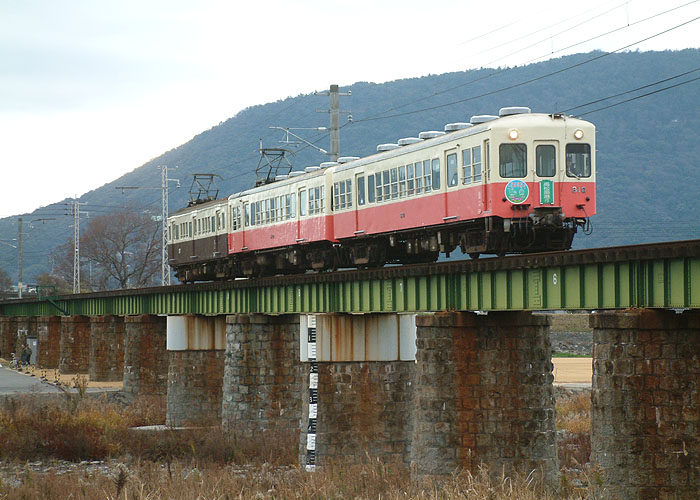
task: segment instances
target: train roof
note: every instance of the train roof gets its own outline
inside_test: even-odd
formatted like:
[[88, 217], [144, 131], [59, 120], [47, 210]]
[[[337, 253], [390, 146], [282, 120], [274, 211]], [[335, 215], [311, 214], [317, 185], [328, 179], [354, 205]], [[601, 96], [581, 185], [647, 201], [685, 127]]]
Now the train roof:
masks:
[[[381, 151], [371, 155], [317, 170], [249, 189], [230, 195], [227, 199], [234, 199], [266, 191], [287, 185], [313, 179], [325, 174], [329, 168], [338, 173], [356, 169], [369, 164], [421, 150], [425, 148], [452, 141], [459, 138], [472, 136], [494, 128], [511, 127], [524, 120], [530, 123], [548, 124], [555, 120], [573, 121], [579, 123], [591, 123], [581, 119], [560, 114], [538, 113], [519, 112], [514, 114], [507, 114], [503, 116], [483, 115], [478, 115], [471, 125], [464, 128], [458, 127], [454, 130], [429, 139], [422, 139], [417, 142], [408, 143], [387, 151]], [[490, 118], [486, 121], [480, 121], [486, 116]], [[502, 108], [506, 109], [528, 109], [526, 108]]]
[[210, 208], [222, 204], [226, 204], [229, 198], [218, 198], [220, 199], [212, 200], [207, 202], [194, 205], [182, 208], [170, 215], [175, 216], [182, 215], [188, 213]]

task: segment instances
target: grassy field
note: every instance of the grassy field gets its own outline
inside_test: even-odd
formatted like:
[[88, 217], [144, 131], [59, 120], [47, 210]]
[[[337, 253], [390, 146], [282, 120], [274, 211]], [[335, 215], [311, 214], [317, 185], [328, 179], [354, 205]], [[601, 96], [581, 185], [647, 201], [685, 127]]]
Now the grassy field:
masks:
[[566, 499], [585, 498], [593, 494], [594, 475], [585, 468], [590, 450], [590, 395], [585, 393], [561, 399], [557, 405], [557, 426], [563, 438], [559, 444], [559, 456], [563, 472], [561, 484], [556, 490], [545, 488], [533, 478], [494, 475], [483, 469], [446, 476], [438, 480], [415, 480], [407, 468], [371, 460], [361, 466], [337, 468], [329, 465], [310, 474], [297, 466], [298, 436], [241, 436], [215, 428], [211, 429], [144, 431], [132, 427], [164, 423], [164, 409], [153, 400], [144, 398], [127, 407], [101, 399], [93, 399], [66, 393], [64, 400], [44, 405], [39, 399], [27, 398], [10, 403], [0, 411], [0, 498], [5, 499], [196, 499], [286, 498], [291, 499], [453, 499], [462, 498], [492, 500]]

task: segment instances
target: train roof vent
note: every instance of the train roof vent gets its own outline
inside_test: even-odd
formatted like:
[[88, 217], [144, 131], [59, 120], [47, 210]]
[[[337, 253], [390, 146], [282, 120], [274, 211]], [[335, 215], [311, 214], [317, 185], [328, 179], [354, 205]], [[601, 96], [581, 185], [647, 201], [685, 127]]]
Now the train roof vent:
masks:
[[304, 174], [304, 172], [298, 171], [290, 171], [288, 175], [291, 179], [291, 177], [296, 177]]
[[422, 142], [423, 139], [422, 139], [415, 137], [408, 137], [406, 138], [402, 138], [398, 140], [398, 145], [400, 146], [404, 146], [420, 142]]
[[377, 152], [389, 151], [394, 149], [398, 149], [399, 145], [394, 143], [388, 143], [384, 144], [381, 144], [377, 146]]
[[334, 166], [336, 166], [340, 163], [338, 162], [330, 161], [328, 162], [323, 162], [320, 164], [320, 168], [323, 169]]
[[305, 167], [304, 171], [308, 173], [318, 171], [322, 168], [319, 166], [307, 166], [309, 167]]
[[444, 135], [445, 135], [445, 132], [439, 131], [424, 131], [419, 133], [419, 138], [422, 139], [429, 139]]
[[289, 178], [289, 176], [290, 175], [286, 174], [275, 175], [275, 181], [280, 181], [285, 180]]
[[473, 125], [481, 124], [490, 121], [498, 119], [500, 117], [493, 115], [475, 115], [470, 118], [470, 123]]
[[347, 163], [360, 159], [360, 157], [352, 156], [346, 156], [344, 157], [339, 157], [338, 159], [338, 163], [342, 164]]
[[522, 107], [514, 106], [512, 107], [506, 107], [500, 108], [499, 112], [499, 116], [502, 117], [513, 115], [522, 114], [527, 114], [531, 113], [531, 109], [528, 107]]
[[455, 123], [449, 123], [444, 126], [444, 128], [445, 132], [449, 132], [459, 130], [465, 129], [474, 126], [470, 123], [462, 122], [457, 122]]

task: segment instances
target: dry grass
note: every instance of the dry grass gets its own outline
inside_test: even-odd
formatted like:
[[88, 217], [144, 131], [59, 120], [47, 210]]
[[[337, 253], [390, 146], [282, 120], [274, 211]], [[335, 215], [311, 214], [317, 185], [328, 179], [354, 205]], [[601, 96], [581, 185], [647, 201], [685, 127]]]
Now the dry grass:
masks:
[[21, 475], [19, 483], [11, 487], [0, 484], [0, 497], [10, 499], [40, 498], [49, 499], [56, 498], [153, 500], [158, 499], [326, 499], [446, 500], [459, 499], [488, 500], [558, 500], [583, 498], [579, 493], [546, 491], [531, 478], [523, 477], [510, 478], [500, 477], [492, 479], [484, 468], [473, 474], [466, 472], [435, 480], [413, 481], [407, 471], [396, 469], [375, 461], [363, 466], [320, 469], [313, 474], [296, 467], [280, 468], [267, 465], [245, 468], [216, 465], [201, 468], [179, 463], [165, 466], [150, 462], [134, 464], [128, 467], [118, 464], [111, 465], [111, 470], [92, 474], [82, 471], [61, 475], [49, 474], [42, 477], [28, 472]]
[[591, 450], [590, 432], [591, 398], [591, 393], [587, 391], [567, 397], [559, 399], [556, 404], [556, 427], [560, 434], [558, 441], [558, 454], [561, 467], [569, 469], [579, 469], [589, 462]]
[[[5, 462], [0, 470], [0, 499], [56, 498], [107, 499], [311, 499], [397, 499], [560, 500], [584, 498], [588, 490], [570, 486], [577, 481], [564, 479], [558, 492], [547, 490], [533, 477], [495, 477], [482, 468], [472, 473], [467, 471], [435, 480], [415, 480], [407, 468], [371, 460], [365, 465], [337, 467], [325, 466], [310, 474], [294, 465], [297, 461], [298, 435], [269, 435], [244, 438], [217, 428], [188, 430], [136, 431], [129, 426], [162, 423], [162, 410], [156, 400], [141, 400], [127, 408], [107, 400], [67, 396], [53, 404], [40, 404], [31, 400], [10, 404], [0, 412], [0, 457]], [[561, 465], [584, 464], [583, 447], [572, 440], [588, 437], [585, 424], [588, 395], [577, 395], [558, 403], [558, 417], [571, 439], [559, 449], [566, 454]], [[103, 465], [75, 464], [66, 472], [39, 472], [18, 462], [42, 460], [46, 464], [57, 458], [74, 461], [89, 459], [105, 461]], [[580, 430], [587, 433], [575, 434], [572, 430]]]

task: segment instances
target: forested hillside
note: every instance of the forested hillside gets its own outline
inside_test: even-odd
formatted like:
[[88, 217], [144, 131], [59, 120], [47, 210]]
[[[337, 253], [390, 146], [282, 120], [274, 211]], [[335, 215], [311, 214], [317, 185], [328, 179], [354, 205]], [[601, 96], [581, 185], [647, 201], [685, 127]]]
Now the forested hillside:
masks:
[[[700, 185], [694, 175], [700, 171], [699, 110], [700, 80], [614, 107], [609, 105], [699, 76], [700, 72], [634, 92], [627, 92], [700, 67], [700, 49], [674, 52], [636, 52], [606, 55], [602, 53], [580, 54], [517, 68], [486, 69], [420, 77], [381, 84], [361, 82], [340, 88], [353, 96], [341, 98], [341, 109], [352, 112], [353, 123], [341, 119], [341, 155], [364, 156], [374, 152], [377, 144], [389, 142], [427, 130], [441, 130], [447, 122], [466, 121], [474, 114], [495, 114], [501, 106], [528, 106], [535, 112], [566, 112], [594, 122], [598, 129], [598, 213], [593, 220], [594, 234], [575, 238], [575, 248], [630, 244], [644, 242], [700, 238], [700, 217], [695, 206], [700, 197]], [[116, 186], [160, 186], [159, 164], [180, 167], [169, 176], [180, 178], [182, 187], [170, 191], [170, 208], [172, 212], [186, 204], [192, 173], [214, 173], [222, 177], [218, 184], [221, 196], [249, 187], [254, 183], [260, 138], [267, 147], [279, 146], [280, 133], [269, 130], [268, 126], [313, 127], [327, 125], [328, 115], [315, 112], [328, 106], [328, 98], [309, 94], [249, 108], [112, 182], [81, 196], [85, 210], [101, 214], [122, 206], [160, 212], [160, 190], [116, 190]], [[31, 282], [36, 275], [49, 269], [48, 253], [72, 234], [71, 217], [59, 217], [54, 221], [34, 223], [25, 240], [24, 282]], [[298, 147], [292, 159], [296, 170], [328, 159], [310, 147]], [[16, 278], [16, 251], [5, 246], [0, 247], [0, 265]], [[16, 217], [0, 220], [0, 234], [9, 238], [17, 233]], [[310, 131], [298, 132], [324, 149], [329, 149], [327, 137]], [[28, 220], [39, 218], [56, 207], [46, 207], [24, 217]], [[615, 95], [619, 96], [576, 109], [572, 108]], [[114, 137], [114, 147], [129, 147]], [[55, 206], [63, 210], [64, 199]]]

